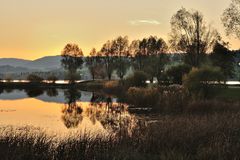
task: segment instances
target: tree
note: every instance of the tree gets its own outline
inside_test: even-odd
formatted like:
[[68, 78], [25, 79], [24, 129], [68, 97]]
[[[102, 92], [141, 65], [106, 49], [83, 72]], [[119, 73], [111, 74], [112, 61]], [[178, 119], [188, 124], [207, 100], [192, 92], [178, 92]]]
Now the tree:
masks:
[[227, 35], [235, 35], [236, 37], [240, 39], [240, 0], [232, 0], [231, 4], [230, 5], [227, 9], [225, 9], [221, 19], [222, 19], [223, 24], [226, 30]]
[[116, 69], [118, 77], [119, 77], [122, 81], [129, 67], [130, 62], [129, 55], [129, 50], [128, 42], [129, 44], [128, 37], [126, 36], [124, 37], [120, 36], [119, 37], [114, 40], [113, 39], [112, 46], [112, 50], [114, 54], [115, 56], [116, 54]]
[[221, 70], [226, 78], [229, 78], [227, 77], [233, 78], [235, 70], [234, 65], [235, 67], [235, 61], [233, 53], [227, 48], [226, 44], [216, 43], [213, 50], [212, 54], [210, 56], [211, 62], [212, 60], [213, 65], [218, 67], [222, 69]]
[[53, 74], [49, 76], [48, 75], [47, 80], [53, 83], [54, 84], [58, 79], [55, 75], [54, 76]]
[[27, 78], [28, 81], [35, 83], [39, 83], [43, 81], [43, 78], [37, 75], [33, 74], [29, 74]]
[[90, 72], [93, 80], [95, 80], [95, 78], [98, 73], [99, 69], [99, 65], [101, 61], [100, 56], [99, 52], [98, 54], [95, 48], [93, 48], [90, 53], [90, 56], [86, 57], [86, 65], [87, 65]]
[[168, 62], [167, 57], [165, 53], [167, 52], [167, 47], [168, 49], [166, 42], [161, 38], [159, 38], [155, 36], [150, 36], [150, 37], [146, 39], [146, 38], [141, 41], [141, 45], [142, 49], [141, 48], [142, 54], [143, 56], [144, 54], [144, 65], [143, 70], [147, 73], [149, 74], [151, 82], [152, 82], [154, 77], [157, 77], [158, 81], [160, 81], [165, 65]]
[[81, 49], [79, 48], [77, 44], [67, 44], [64, 48], [61, 55], [62, 57], [62, 58], [61, 62], [63, 67], [68, 71], [68, 75], [67, 78], [69, 79], [69, 83], [74, 83], [79, 76], [77, 73], [77, 70], [81, 68], [83, 63], [83, 58], [82, 60], [83, 54], [83, 53]]
[[189, 11], [184, 8], [183, 8], [179, 10], [178, 10], [176, 14], [171, 18], [171, 26], [170, 43], [172, 48], [176, 51], [180, 52], [185, 53], [185, 63], [195, 67], [199, 67], [202, 61], [202, 60], [207, 52], [211, 51], [212, 48], [216, 41], [220, 39], [220, 37], [217, 31], [210, 26], [206, 26], [203, 16], [199, 11]]
[[106, 71], [108, 79], [109, 80], [111, 80], [112, 74], [114, 70], [114, 62], [115, 58], [114, 54], [112, 50], [112, 43], [111, 41], [107, 41], [102, 47], [101, 51], [103, 60], [104, 62], [104, 64]]
[[139, 40], [133, 40], [130, 45], [129, 48], [129, 52], [131, 55], [133, 59], [133, 64], [134, 68], [138, 70], [142, 70], [143, 68], [143, 60], [144, 56], [142, 51], [141, 53], [141, 41]]

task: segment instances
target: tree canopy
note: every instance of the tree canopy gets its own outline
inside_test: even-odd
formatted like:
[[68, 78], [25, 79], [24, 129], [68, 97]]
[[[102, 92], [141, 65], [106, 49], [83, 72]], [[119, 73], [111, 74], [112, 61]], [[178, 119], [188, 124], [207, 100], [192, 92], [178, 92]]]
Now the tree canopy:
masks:
[[228, 8], [225, 9], [223, 13], [222, 18], [221, 18], [226, 31], [227, 35], [234, 35], [238, 38], [240, 39], [240, 0], [232, 0], [232, 1]]
[[218, 32], [209, 25], [206, 25], [203, 15], [198, 11], [193, 10], [189, 11], [184, 8], [183, 8], [179, 10], [178, 10], [176, 14], [174, 14], [171, 20], [171, 29], [170, 40], [171, 48], [176, 51], [179, 51], [186, 54], [185, 58], [185, 62], [190, 65], [196, 67], [200, 65], [201, 61], [205, 54], [206, 53], [211, 50], [216, 41], [220, 39], [220, 36]]
[[83, 53], [81, 49], [79, 48], [77, 44], [67, 44], [64, 48], [61, 55], [62, 57], [62, 58], [61, 62], [63, 67], [68, 71], [68, 75], [67, 77], [70, 81], [70, 83], [74, 83], [78, 76], [77, 74], [77, 70], [82, 67], [83, 61], [82, 56], [83, 58]]

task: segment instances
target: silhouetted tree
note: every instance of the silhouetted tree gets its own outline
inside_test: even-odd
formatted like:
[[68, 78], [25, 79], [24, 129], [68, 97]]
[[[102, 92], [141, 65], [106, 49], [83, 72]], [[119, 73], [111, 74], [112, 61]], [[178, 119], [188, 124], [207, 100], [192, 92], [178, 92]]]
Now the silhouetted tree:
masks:
[[83, 58], [82, 60], [83, 54], [83, 53], [81, 49], [79, 48], [77, 44], [67, 44], [64, 48], [61, 55], [62, 56], [62, 60], [61, 61], [62, 65], [68, 72], [68, 78], [70, 83], [74, 83], [79, 76], [77, 73], [77, 70], [81, 68], [83, 63]]
[[118, 77], [119, 77], [122, 81], [130, 65], [129, 53], [128, 43], [128, 38], [126, 35], [125, 37], [119, 36], [119, 37], [114, 40], [113, 39], [112, 46], [112, 50], [114, 54], [115, 56], [116, 54], [116, 61], [115, 65]]
[[226, 30], [227, 35], [232, 35], [232, 34], [236, 35], [237, 38], [240, 38], [240, 0], [232, 0], [231, 4], [230, 5], [227, 9], [225, 9], [223, 14], [222, 17], [222, 21], [224, 26]]
[[43, 81], [43, 78], [35, 74], [29, 74], [27, 78], [27, 80], [33, 83], [38, 83]]
[[150, 36], [149, 38], [145, 39], [142, 40], [142, 44], [144, 49], [142, 55], [146, 55], [144, 57], [144, 65], [143, 70], [150, 75], [150, 79], [152, 83], [154, 77], [157, 77], [158, 81], [160, 81], [162, 73], [164, 69], [164, 67], [168, 61], [167, 56], [165, 53], [167, 52], [167, 48], [168, 48], [166, 43], [162, 38], [158, 38], [155, 36]]
[[142, 70], [143, 66], [143, 57], [144, 57], [141, 51], [140, 46], [141, 41], [139, 40], [133, 40], [130, 45], [129, 48], [129, 53], [131, 54], [133, 62], [133, 67], [137, 70]]
[[234, 54], [227, 48], [226, 44], [216, 43], [213, 50], [212, 55], [211, 53], [210, 58], [213, 63], [213, 65], [218, 67], [222, 69], [221, 70], [226, 78], [233, 78], [235, 70], [235, 63]]
[[111, 41], [107, 41], [103, 46], [101, 50], [102, 55], [103, 53], [102, 57], [104, 62], [104, 66], [105, 66], [108, 79], [109, 80], [111, 80], [113, 71], [114, 71], [114, 62], [115, 58], [112, 46], [112, 42]]
[[86, 64], [91, 74], [93, 81], [100, 70], [101, 58], [101, 56], [99, 52], [98, 54], [95, 48], [94, 48], [93, 48], [90, 53], [90, 56], [86, 57]]
[[180, 52], [186, 53], [185, 60], [186, 63], [192, 66], [198, 67], [202, 61], [202, 59], [205, 57], [205, 53], [212, 49], [213, 46], [220, 37], [217, 31], [210, 26], [211, 25], [207, 26], [206, 25], [204, 21], [203, 16], [199, 11], [189, 11], [184, 8], [178, 10], [176, 14], [172, 16], [171, 23], [171, 31], [170, 38], [171, 36], [170, 43], [172, 48], [177, 51], [182, 51]]

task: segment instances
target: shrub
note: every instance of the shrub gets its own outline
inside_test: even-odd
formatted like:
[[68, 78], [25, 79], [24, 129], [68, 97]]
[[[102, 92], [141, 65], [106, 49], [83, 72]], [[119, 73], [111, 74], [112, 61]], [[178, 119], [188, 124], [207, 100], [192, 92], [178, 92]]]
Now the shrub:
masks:
[[116, 93], [123, 89], [120, 85], [119, 82], [120, 81], [109, 81], [105, 83], [103, 88], [105, 92], [112, 93]]
[[147, 83], [146, 85], [146, 81], [148, 77], [148, 76], [145, 72], [141, 71], [135, 71], [134, 74], [126, 78], [126, 80], [125, 80], [127, 85], [129, 86], [127, 87], [146, 87]]
[[173, 66], [167, 70], [167, 74], [166, 72], [167, 75], [174, 84], [182, 84], [182, 79], [184, 75], [189, 73], [191, 69], [191, 66], [185, 64], [181, 64], [179, 65]]
[[220, 86], [220, 83], [224, 81], [224, 76], [221, 72], [219, 68], [215, 67], [206, 66], [202, 68], [193, 68], [189, 74], [184, 77], [183, 83], [185, 88], [190, 95], [194, 98], [200, 99], [203, 98], [209, 98], [215, 95], [216, 88]]
[[129, 102], [130, 103], [137, 107], [155, 107], [158, 101], [159, 97], [158, 89], [154, 88], [140, 88], [132, 87], [128, 89], [127, 94], [127, 98]]
[[39, 83], [37, 82], [42, 82], [43, 80], [43, 78], [39, 76], [34, 74], [29, 74], [31, 75], [28, 75], [27, 79], [28, 81], [36, 83], [36, 82]]

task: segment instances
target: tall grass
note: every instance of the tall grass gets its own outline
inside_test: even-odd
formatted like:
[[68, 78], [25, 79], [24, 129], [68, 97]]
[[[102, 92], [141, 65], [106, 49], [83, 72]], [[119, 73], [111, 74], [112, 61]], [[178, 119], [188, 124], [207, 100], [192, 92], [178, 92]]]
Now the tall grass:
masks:
[[49, 136], [40, 130], [36, 132], [31, 130], [30, 128], [12, 129], [1, 128], [0, 149], [0, 160], [7, 160], [11, 159], [18, 160], [34, 159], [39, 160], [75, 160], [79, 159], [88, 160], [145, 160], [149, 159], [153, 160], [162, 159], [182, 159], [186, 160], [194, 159], [198, 160], [207, 159], [225, 160], [228, 159], [240, 159], [240, 112], [227, 112], [218, 112], [211, 114], [195, 114], [185, 113], [177, 115], [159, 115], [155, 117], [158, 121], [154, 123], [150, 123], [146, 124], [141, 122], [131, 135], [120, 135], [116, 136], [110, 135], [106, 137], [98, 136], [91, 136], [87, 134], [78, 134], [56, 141], [56, 137]]

